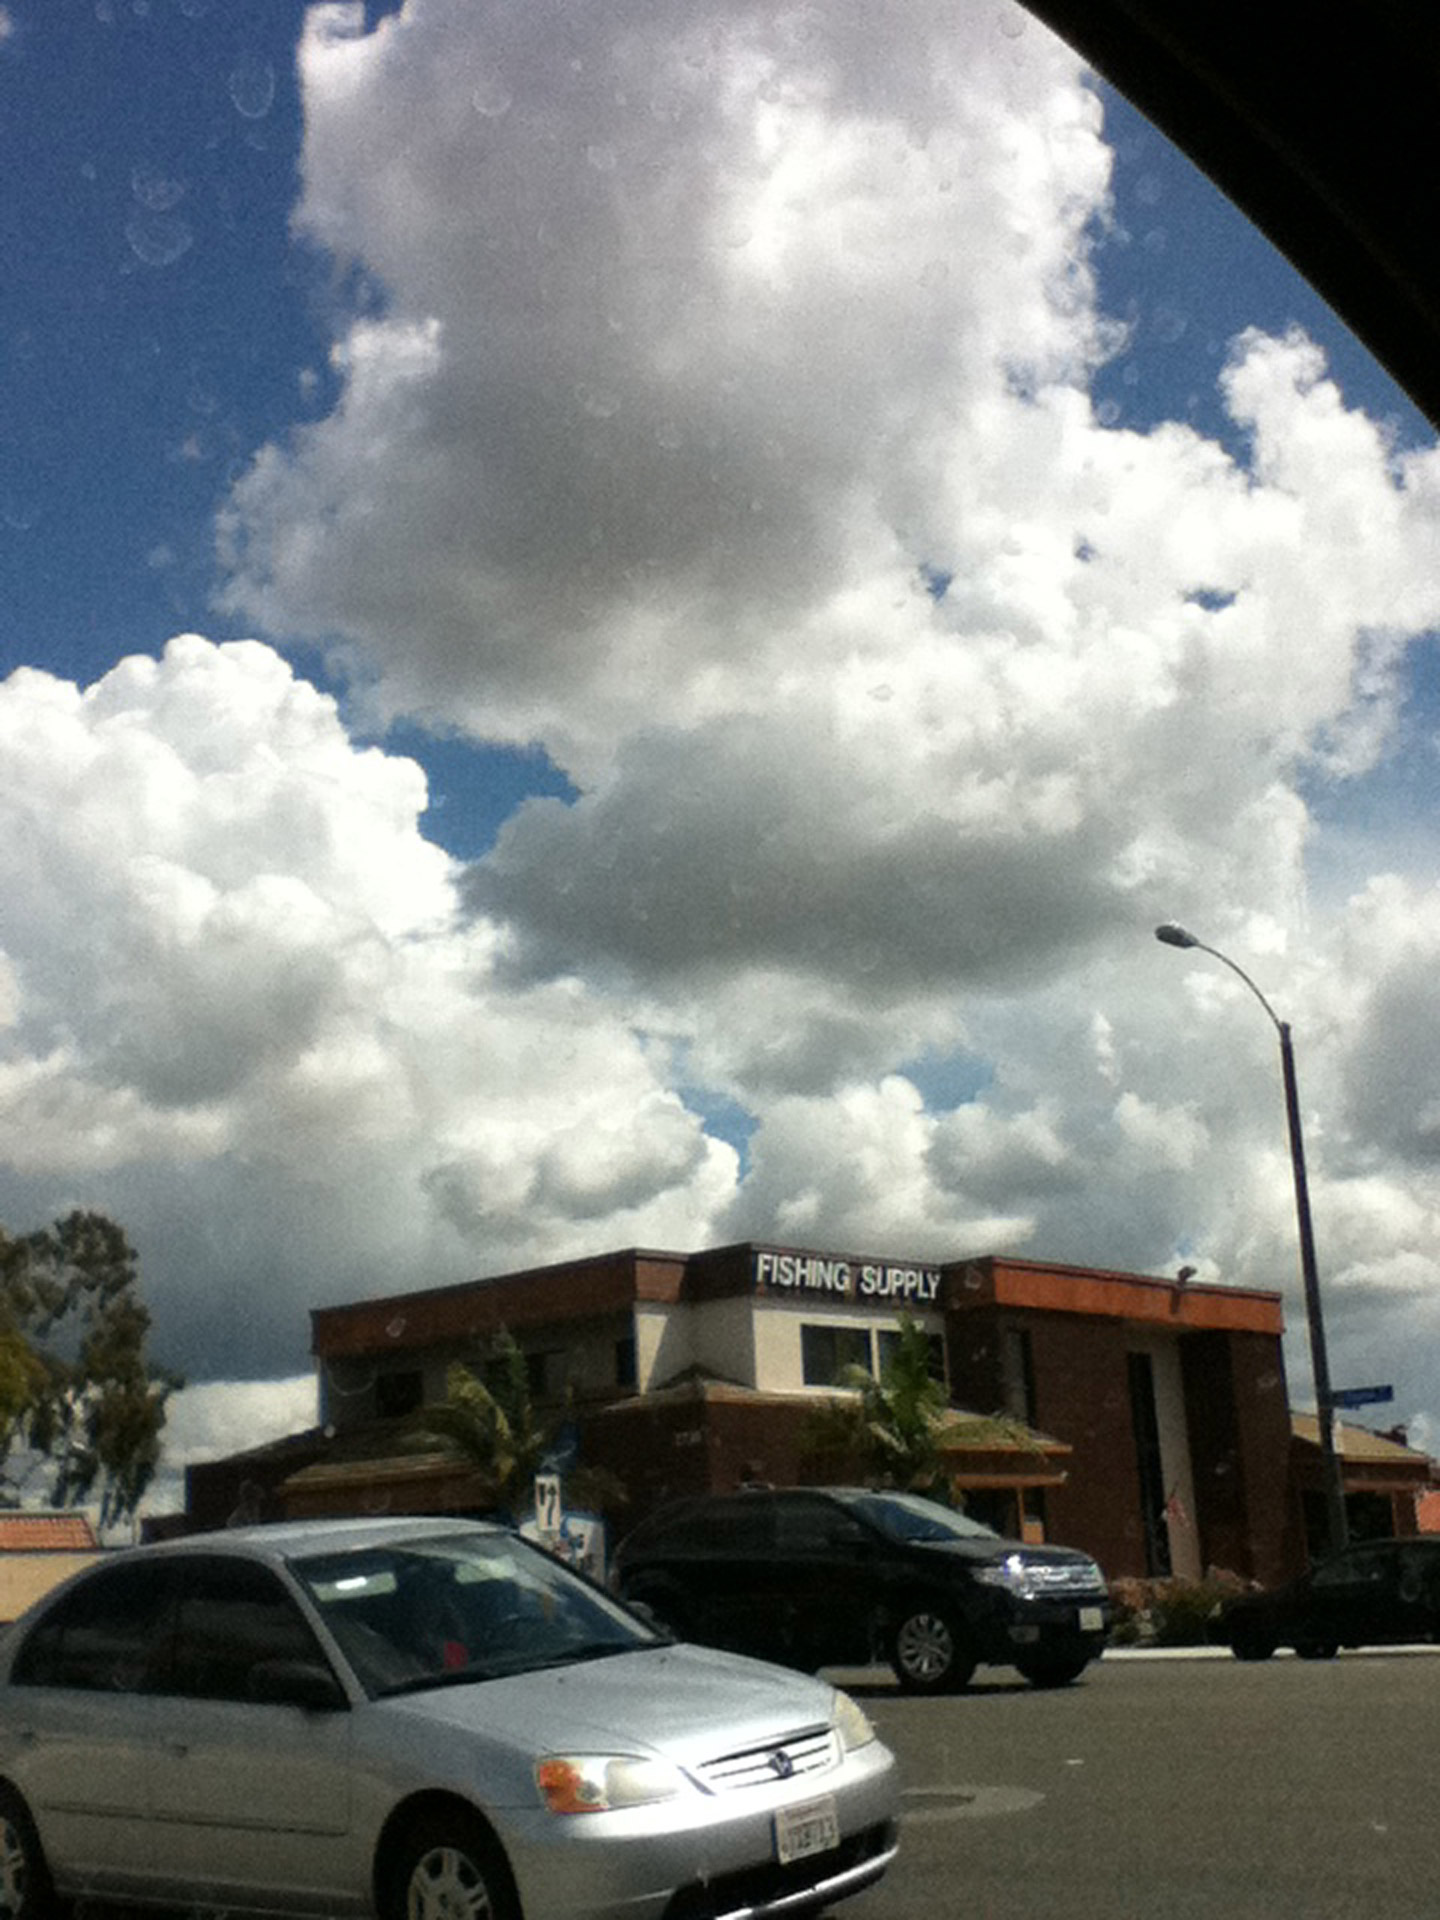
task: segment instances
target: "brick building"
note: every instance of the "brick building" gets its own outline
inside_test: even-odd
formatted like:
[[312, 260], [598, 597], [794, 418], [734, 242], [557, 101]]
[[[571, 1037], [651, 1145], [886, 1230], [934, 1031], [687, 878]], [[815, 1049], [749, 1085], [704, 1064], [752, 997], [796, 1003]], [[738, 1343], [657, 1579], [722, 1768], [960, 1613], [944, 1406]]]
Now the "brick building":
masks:
[[[997, 1257], [939, 1264], [746, 1243], [692, 1254], [629, 1250], [446, 1288], [318, 1310], [311, 1316], [324, 1426], [308, 1451], [291, 1452], [271, 1505], [287, 1512], [464, 1506], [453, 1465], [384, 1458], [383, 1435], [443, 1393], [453, 1361], [482, 1362], [487, 1344], [504, 1327], [524, 1350], [533, 1393], [544, 1403], [570, 1399], [581, 1458], [616, 1471], [632, 1492], [627, 1523], [673, 1493], [732, 1485], [756, 1474], [777, 1483], [817, 1477], [807, 1443], [810, 1417], [847, 1363], [879, 1370], [906, 1314], [928, 1331], [953, 1403], [981, 1414], [1003, 1414], [1029, 1431], [958, 1444], [948, 1460], [969, 1509], [1010, 1529], [1089, 1549], [1113, 1576], [1166, 1572], [1194, 1576], [1213, 1565], [1268, 1582], [1296, 1556], [1287, 1528], [1289, 1429], [1278, 1294]], [[230, 1496], [217, 1482], [208, 1504]]]

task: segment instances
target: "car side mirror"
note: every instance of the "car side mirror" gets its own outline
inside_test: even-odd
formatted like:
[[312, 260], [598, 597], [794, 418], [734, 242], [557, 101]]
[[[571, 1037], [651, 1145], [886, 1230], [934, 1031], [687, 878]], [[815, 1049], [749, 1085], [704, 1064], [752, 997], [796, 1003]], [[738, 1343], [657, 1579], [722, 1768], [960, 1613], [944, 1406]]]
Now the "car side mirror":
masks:
[[629, 1599], [624, 1602], [627, 1609], [643, 1624], [663, 1639], [673, 1643], [678, 1639], [673, 1630], [648, 1602], [638, 1599]]
[[288, 1705], [311, 1711], [333, 1711], [347, 1708], [348, 1699], [333, 1673], [318, 1662], [289, 1659], [277, 1659], [257, 1663], [250, 1673], [249, 1688], [251, 1699], [260, 1704]]

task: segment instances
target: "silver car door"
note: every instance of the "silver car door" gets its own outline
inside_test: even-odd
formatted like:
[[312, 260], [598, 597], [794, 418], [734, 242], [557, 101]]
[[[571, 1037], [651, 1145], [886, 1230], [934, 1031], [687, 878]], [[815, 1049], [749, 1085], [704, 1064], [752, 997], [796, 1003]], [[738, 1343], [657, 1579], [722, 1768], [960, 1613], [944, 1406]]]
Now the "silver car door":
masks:
[[294, 1910], [347, 1904], [347, 1896], [363, 1899], [349, 1842], [351, 1714], [337, 1683], [330, 1706], [290, 1704], [274, 1699], [276, 1673], [307, 1671], [317, 1688], [332, 1671], [297, 1603], [276, 1574], [251, 1560], [218, 1556], [189, 1559], [176, 1611], [167, 1691], [154, 1699], [156, 1740], [151, 1791], [160, 1897], [195, 1902], [275, 1905]]

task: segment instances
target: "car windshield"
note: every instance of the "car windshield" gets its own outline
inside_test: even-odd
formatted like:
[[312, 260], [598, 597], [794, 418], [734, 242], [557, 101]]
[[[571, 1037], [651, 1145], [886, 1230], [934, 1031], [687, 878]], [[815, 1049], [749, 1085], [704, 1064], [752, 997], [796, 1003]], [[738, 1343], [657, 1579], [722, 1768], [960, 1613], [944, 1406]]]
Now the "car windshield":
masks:
[[614, 1602], [514, 1536], [456, 1534], [302, 1558], [292, 1566], [363, 1687], [372, 1696], [487, 1679], [615, 1655], [662, 1643], [662, 1638]]
[[918, 1496], [905, 1494], [866, 1493], [849, 1496], [847, 1503], [851, 1509], [892, 1538], [903, 1541], [940, 1542], [955, 1540], [996, 1540], [1000, 1538], [992, 1529], [960, 1513]]

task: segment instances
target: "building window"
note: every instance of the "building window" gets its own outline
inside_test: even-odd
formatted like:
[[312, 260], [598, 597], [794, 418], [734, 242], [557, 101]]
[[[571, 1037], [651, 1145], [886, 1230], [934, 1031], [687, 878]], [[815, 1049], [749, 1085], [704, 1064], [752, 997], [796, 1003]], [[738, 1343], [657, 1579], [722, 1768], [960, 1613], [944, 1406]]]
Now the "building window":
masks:
[[622, 1387], [634, 1387], [638, 1379], [636, 1341], [632, 1334], [617, 1339], [614, 1348], [615, 1383]]
[[[927, 1334], [927, 1361], [930, 1377], [942, 1386], [947, 1385], [944, 1338], [938, 1333]], [[876, 1333], [877, 1355], [876, 1377], [881, 1377], [898, 1347], [901, 1337], [899, 1330], [881, 1329]]]
[[376, 1412], [379, 1418], [398, 1418], [414, 1412], [423, 1404], [423, 1377], [419, 1369], [381, 1373], [376, 1380], [375, 1391]]
[[1002, 1332], [1001, 1352], [1003, 1403], [1006, 1411], [1014, 1418], [1030, 1426], [1036, 1425], [1036, 1402], [1032, 1340], [1028, 1328], [1004, 1328]]
[[801, 1326], [802, 1374], [806, 1386], [832, 1386], [838, 1384], [845, 1369], [854, 1366], [870, 1371], [872, 1366], [869, 1330], [823, 1323], [808, 1323]]
[[1172, 1572], [1166, 1509], [1166, 1500], [1152, 1359], [1148, 1353], [1131, 1352], [1127, 1357], [1130, 1403], [1136, 1453], [1147, 1576], [1167, 1576]]

